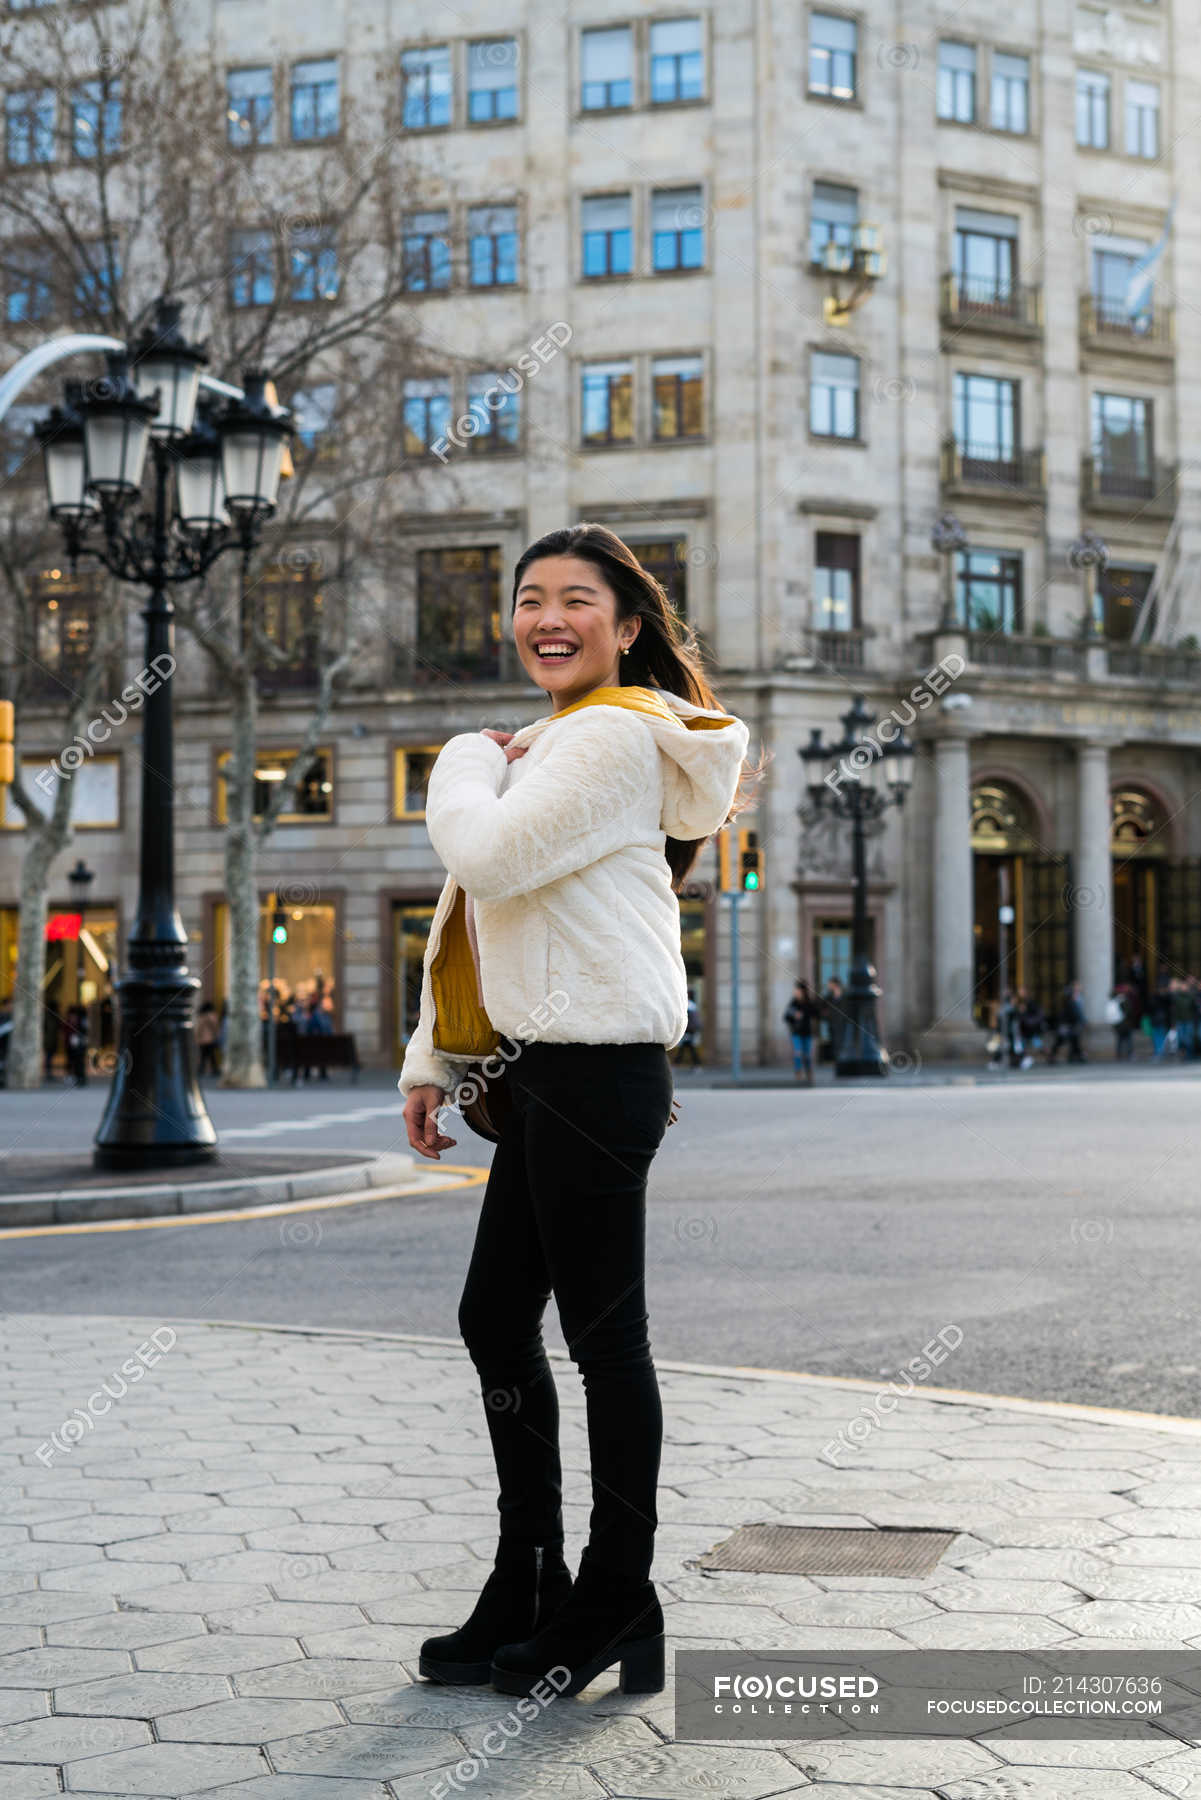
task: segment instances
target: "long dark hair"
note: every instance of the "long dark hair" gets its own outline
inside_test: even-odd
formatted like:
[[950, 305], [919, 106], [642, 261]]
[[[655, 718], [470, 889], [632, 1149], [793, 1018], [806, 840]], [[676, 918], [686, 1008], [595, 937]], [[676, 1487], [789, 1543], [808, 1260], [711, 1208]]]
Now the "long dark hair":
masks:
[[[620, 685], [660, 688], [706, 709], [723, 710], [705, 674], [702, 651], [691, 626], [676, 613], [662, 584], [639, 563], [632, 550], [613, 532], [600, 524], [585, 522], [548, 533], [525, 550], [515, 568], [511, 611], [515, 612], [518, 589], [530, 564], [550, 556], [576, 556], [597, 566], [617, 598], [617, 621], [638, 617], [641, 622], [637, 637], [620, 661]], [[664, 852], [671, 871], [673, 890], [679, 894], [707, 839], [679, 840], [667, 835]], [[771, 753], [765, 751], [755, 764], [744, 761], [738, 787], [724, 825], [753, 804]]]

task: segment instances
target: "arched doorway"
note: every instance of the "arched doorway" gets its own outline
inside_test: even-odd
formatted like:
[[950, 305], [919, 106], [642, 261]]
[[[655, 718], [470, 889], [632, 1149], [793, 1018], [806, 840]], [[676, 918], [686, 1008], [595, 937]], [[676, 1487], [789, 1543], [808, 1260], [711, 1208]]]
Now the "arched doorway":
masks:
[[1033, 803], [1016, 785], [1001, 779], [980, 780], [973, 788], [971, 831], [974, 883], [974, 1017], [982, 1024], [992, 1024], [1005, 990], [1026, 988], [1047, 1010], [1056, 1005], [1065, 983], [1070, 979], [1072, 951], [1068, 902], [1070, 867], [1067, 856], [1047, 850], [1039, 841]]
[[1160, 956], [1160, 927], [1161, 887], [1169, 849], [1166, 813], [1161, 803], [1145, 790], [1129, 784], [1114, 791], [1111, 798], [1111, 851], [1113, 859], [1114, 959], [1115, 981], [1132, 975], [1145, 1000], [1148, 980], [1154, 984]]

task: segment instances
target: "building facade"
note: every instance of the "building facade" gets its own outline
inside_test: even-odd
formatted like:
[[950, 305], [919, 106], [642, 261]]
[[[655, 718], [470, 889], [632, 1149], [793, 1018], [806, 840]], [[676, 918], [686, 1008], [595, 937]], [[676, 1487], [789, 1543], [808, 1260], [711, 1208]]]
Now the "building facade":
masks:
[[[980, 1053], [981, 1029], [1006, 986], [1027, 986], [1051, 1006], [1073, 976], [1096, 1023], [1120, 967], [1201, 974], [1201, 661], [1200, 338], [1187, 297], [1201, 247], [1201, 200], [1184, 176], [1201, 89], [1201, 50], [1177, 0], [989, 6], [734, 0], [710, 8], [468, 1], [438, 22], [416, 5], [244, 9], [216, 0], [205, 26], [228, 68], [230, 132], [296, 131], [383, 72], [402, 94], [402, 129], [425, 147], [426, 191], [405, 224], [413, 307], [428, 350], [397, 398], [407, 478], [406, 550], [295, 799], [261, 854], [262, 885], [290, 914], [280, 977], [300, 988], [320, 969], [365, 1060], [396, 1065], [413, 1022], [422, 947], [442, 877], [421, 822], [424, 782], [438, 746], [457, 731], [520, 725], [546, 709], [512, 656], [509, 595], [516, 556], [542, 532], [585, 518], [611, 525], [661, 577], [711, 657], [715, 689], [773, 758], [752, 825], [765, 852], [766, 886], [740, 914], [741, 1055], [752, 1064], [787, 1052], [781, 1016], [797, 975], [822, 985], [850, 960], [851, 872], [847, 831], [807, 812], [802, 749], [815, 726], [833, 737], [854, 694], [906, 723], [917, 748], [913, 789], [869, 843], [868, 905], [887, 1041], [925, 1056]], [[80, 779], [77, 835], [51, 895], [62, 933], [61, 979], [99, 1007], [136, 900], [137, 724]], [[228, 961], [221, 867], [225, 707], [202, 660], [181, 641], [176, 681], [180, 900], [205, 995], [221, 999]], [[261, 584], [268, 630], [289, 653], [260, 710], [264, 793], [304, 730], [328, 545], [315, 539]], [[730, 922], [710, 844], [682, 901], [685, 952], [712, 1060], [730, 1051]], [[46, 667], [65, 669], [86, 623], [89, 583], [46, 570]], [[312, 444], [337, 397], [312, 389], [290, 397]], [[81, 852], [93, 871], [82, 943], [66, 872]], [[0, 841], [0, 903], [15, 900], [19, 831]], [[32, 768], [56, 751], [49, 711], [42, 743], [31, 706], [22, 745]], [[12, 911], [0, 912], [0, 966], [12, 956]], [[938, 664], [952, 676], [934, 703], [924, 682]]]

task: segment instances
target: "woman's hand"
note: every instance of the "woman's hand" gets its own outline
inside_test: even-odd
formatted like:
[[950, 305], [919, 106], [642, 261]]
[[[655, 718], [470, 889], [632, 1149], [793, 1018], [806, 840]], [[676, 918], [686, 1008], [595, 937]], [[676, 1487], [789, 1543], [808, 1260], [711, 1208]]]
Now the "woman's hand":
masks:
[[514, 734], [501, 732], [489, 729], [483, 729], [482, 734], [492, 739], [505, 749], [506, 759], [510, 763], [526, 753], [528, 746], [521, 746], [509, 749], [510, 741]]
[[437, 1120], [438, 1110], [446, 1101], [445, 1091], [437, 1085], [427, 1084], [410, 1090], [403, 1113], [410, 1146], [419, 1153], [433, 1160], [439, 1160], [442, 1149], [454, 1146], [457, 1141], [440, 1133]]

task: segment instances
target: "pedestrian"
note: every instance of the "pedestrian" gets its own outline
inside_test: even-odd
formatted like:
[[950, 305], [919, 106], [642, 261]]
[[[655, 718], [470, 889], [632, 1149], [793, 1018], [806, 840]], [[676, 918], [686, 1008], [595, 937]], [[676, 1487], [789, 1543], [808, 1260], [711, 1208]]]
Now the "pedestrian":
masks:
[[47, 1002], [43, 1011], [43, 1039], [44, 1079], [48, 1081], [52, 1075], [54, 1058], [57, 1050], [60, 1026], [58, 1018], [52, 1005]]
[[1176, 1051], [1181, 1060], [1188, 1060], [1192, 1054], [1194, 1038], [1194, 996], [1186, 979], [1179, 977], [1172, 980], [1173, 998], [1173, 1022], [1176, 1034]]
[[1042, 1050], [1046, 1023], [1045, 1014], [1037, 999], [1024, 987], [1018, 987], [1017, 996], [1019, 1023], [1024, 1049], [1021, 1065], [1022, 1070], [1033, 1066], [1035, 1054]]
[[87, 1082], [86, 1059], [88, 1036], [88, 1019], [86, 1010], [82, 1005], [74, 1004], [68, 1007], [65, 1022], [65, 1045], [69, 1074], [75, 1086], [82, 1087]]
[[1167, 1047], [1168, 1036], [1173, 1021], [1174, 1001], [1167, 969], [1161, 969], [1157, 986], [1149, 1001], [1149, 1016], [1154, 1060], [1161, 1060]]
[[822, 994], [820, 1018], [831, 1058], [836, 1060], [847, 1016], [843, 1007], [844, 987], [840, 978], [831, 976]]
[[215, 1004], [210, 998], [202, 1003], [197, 1016], [195, 1035], [199, 1053], [199, 1074], [202, 1078], [206, 1073], [218, 1078], [220, 1071], [220, 1065], [218, 1049], [220, 1025]]
[[1116, 984], [1107, 1004], [1106, 1019], [1115, 1029], [1115, 1059], [1120, 1060], [1132, 1059], [1137, 992], [1129, 981]]
[[701, 1064], [697, 1051], [697, 1040], [701, 1027], [701, 1019], [693, 988], [688, 988], [687, 993], [687, 1019], [684, 1032], [672, 1060], [677, 1064], [681, 1061], [681, 1053], [686, 1050], [691, 1057], [691, 1066], [696, 1067]]
[[[620, 1659], [623, 1692], [658, 1692], [664, 1685], [663, 1612], [651, 1578], [664, 1415], [648, 1335], [645, 1282], [646, 1183], [673, 1113], [670, 1052], [687, 1030], [687, 979], [680, 947], [679, 892], [705, 841], [739, 811], [749, 727], [717, 706], [697, 650], [659, 583], [606, 527], [586, 523], [550, 533], [525, 551], [515, 571], [510, 624], [520, 665], [550, 699], [552, 711], [515, 733], [486, 729], [449, 738], [430, 772], [424, 823], [448, 875], [426, 942], [419, 1014], [399, 1079], [410, 1146], [433, 1160], [456, 1141], [439, 1133], [438, 1112], [457, 1083], [455, 1067], [506, 1043], [514, 1053], [498, 1059], [509, 1096], [485, 1191], [457, 1320], [480, 1383], [498, 1478], [500, 1537], [493, 1569], [466, 1624], [421, 1646], [419, 1671], [437, 1681], [485, 1683], [522, 1695], [555, 1671], [546, 1691], [573, 1694]], [[592, 1487], [589, 1536], [574, 1584], [565, 1562], [557, 1394], [541, 1338], [541, 1316], [552, 1291], [569, 1351], [584, 1382]]]
[[1088, 1060], [1082, 1048], [1081, 1033], [1086, 1022], [1082, 998], [1082, 985], [1078, 980], [1067, 983], [1062, 995], [1055, 1037], [1046, 1059], [1049, 1064], [1053, 1064], [1063, 1043], [1068, 1043], [1068, 1062], [1082, 1063]]
[[1010, 1067], [1021, 1068], [1030, 1066], [1025, 1054], [1025, 1047], [1021, 1024], [1021, 1008], [1017, 992], [1011, 989], [1005, 992], [998, 1020], [998, 1026]]
[[799, 978], [794, 986], [793, 995], [783, 1016], [792, 1039], [794, 1078], [799, 1079], [803, 1077], [807, 1085], [814, 1085], [813, 1044], [815, 1029], [820, 1013], [820, 1005], [805, 980]]

